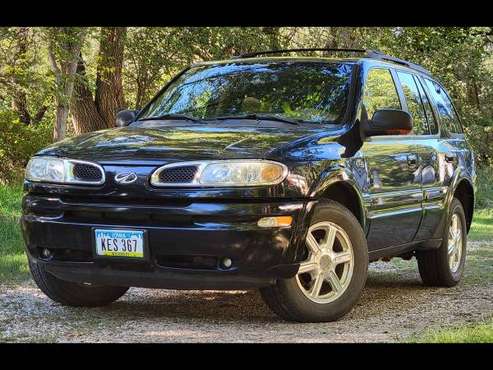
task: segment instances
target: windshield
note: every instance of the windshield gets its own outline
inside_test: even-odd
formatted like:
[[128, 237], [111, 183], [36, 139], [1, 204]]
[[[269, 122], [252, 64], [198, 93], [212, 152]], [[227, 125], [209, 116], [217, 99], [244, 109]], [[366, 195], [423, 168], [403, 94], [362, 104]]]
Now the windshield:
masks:
[[138, 120], [162, 116], [179, 114], [202, 120], [211, 120], [223, 118], [262, 116], [278, 117], [300, 122], [340, 124], [344, 119], [350, 83], [352, 65], [347, 63], [290, 62], [245, 63], [234, 63], [193, 67], [178, 78], [139, 114]]

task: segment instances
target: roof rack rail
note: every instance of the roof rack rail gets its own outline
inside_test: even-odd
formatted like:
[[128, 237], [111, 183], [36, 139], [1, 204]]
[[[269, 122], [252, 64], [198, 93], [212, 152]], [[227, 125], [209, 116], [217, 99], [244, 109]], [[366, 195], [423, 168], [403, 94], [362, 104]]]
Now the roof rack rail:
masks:
[[355, 49], [333, 48], [296, 48], [294, 49], [287, 49], [273, 50], [254, 52], [247, 53], [243, 53], [239, 55], [232, 57], [235, 59], [248, 58], [261, 55], [274, 54], [293, 52], [317, 51], [323, 51], [346, 52], [365, 53], [368, 51], [364, 49]]
[[367, 50], [367, 52], [366, 57], [371, 58], [392, 62], [406, 66], [410, 68], [431, 76], [431, 74], [428, 70], [417, 64], [385, 54], [377, 50]]
[[383, 53], [377, 50], [366, 49], [340, 48], [297, 48], [293, 49], [286, 49], [262, 51], [257, 52], [243, 53], [239, 55], [231, 57], [235, 59], [249, 58], [262, 55], [278, 54], [282, 53], [297, 52], [316, 51], [335, 52], [344, 52], [359, 53], [363, 54], [363, 57], [371, 58], [395, 63], [406, 66], [410, 68], [418, 71], [428, 75], [432, 75], [429, 71], [417, 64], [400, 59]]

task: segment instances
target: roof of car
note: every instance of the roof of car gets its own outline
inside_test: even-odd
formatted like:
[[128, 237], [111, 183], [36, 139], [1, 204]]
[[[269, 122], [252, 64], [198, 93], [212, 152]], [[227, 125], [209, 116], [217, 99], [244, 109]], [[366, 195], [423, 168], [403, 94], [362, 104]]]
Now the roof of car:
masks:
[[[358, 57], [353, 57], [339, 58], [320, 56], [322, 57], [306, 56], [270, 56], [277, 52], [281, 53], [286, 52], [315, 50], [316, 51], [322, 51], [325, 49], [292, 49], [290, 50], [271, 51], [245, 54], [225, 60], [219, 60], [196, 63], [195, 65], [206, 65], [238, 63], [293, 62], [340, 62], [351, 63], [364, 62], [383, 63], [390, 66], [399, 66], [411, 69], [427, 75], [431, 76], [431, 73], [420, 65], [387, 55], [378, 51], [368, 50], [360, 50], [365, 53]], [[329, 51], [345, 51], [341, 49], [326, 49]], [[359, 49], [348, 49], [349, 53]], [[267, 55], [262, 57], [263, 53]]]

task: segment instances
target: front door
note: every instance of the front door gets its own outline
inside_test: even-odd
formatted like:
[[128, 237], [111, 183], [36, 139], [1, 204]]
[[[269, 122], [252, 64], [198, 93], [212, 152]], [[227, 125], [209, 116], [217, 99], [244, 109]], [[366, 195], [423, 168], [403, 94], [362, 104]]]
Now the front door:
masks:
[[[377, 250], [407, 243], [412, 241], [418, 229], [422, 214], [422, 201], [420, 155], [420, 149], [412, 135], [393, 135], [391, 136], [374, 136], [366, 139], [361, 149], [365, 158], [368, 171], [368, 186], [363, 196], [368, 213], [369, 226], [367, 238], [369, 250]], [[407, 109], [405, 101], [401, 102], [390, 70], [382, 68], [373, 68], [368, 71], [363, 96], [363, 111], [369, 119], [377, 109]]]

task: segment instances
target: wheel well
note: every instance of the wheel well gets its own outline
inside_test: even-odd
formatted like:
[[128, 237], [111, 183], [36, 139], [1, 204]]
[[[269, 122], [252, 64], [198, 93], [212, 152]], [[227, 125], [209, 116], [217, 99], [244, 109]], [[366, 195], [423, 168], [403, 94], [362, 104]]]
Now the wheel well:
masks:
[[458, 199], [462, 204], [466, 217], [467, 231], [469, 231], [472, 222], [474, 207], [474, 193], [473, 188], [469, 182], [465, 180], [462, 180], [457, 187], [454, 193], [454, 197]]
[[330, 199], [336, 201], [340, 203], [350, 210], [359, 222], [362, 227], [364, 226], [362, 209], [359, 200], [359, 196], [355, 189], [351, 186], [343, 182], [339, 182], [329, 186], [323, 193], [322, 197], [326, 199]]

